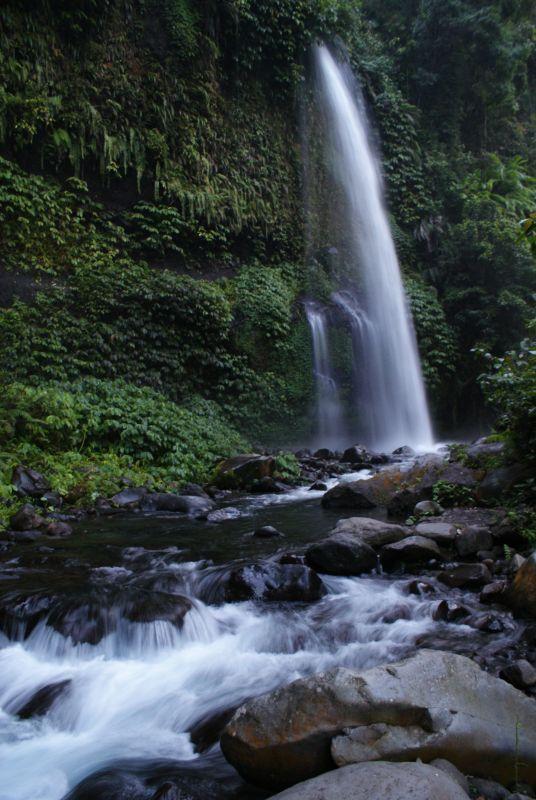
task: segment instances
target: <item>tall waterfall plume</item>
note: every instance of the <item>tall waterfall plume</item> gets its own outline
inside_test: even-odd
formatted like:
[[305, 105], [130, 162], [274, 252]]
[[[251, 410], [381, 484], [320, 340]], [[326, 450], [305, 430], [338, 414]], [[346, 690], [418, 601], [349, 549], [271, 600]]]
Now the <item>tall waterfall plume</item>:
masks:
[[370, 140], [368, 123], [362, 99], [345, 74], [345, 67], [337, 63], [326, 46], [317, 46], [315, 54], [319, 77], [319, 96], [325, 113], [330, 164], [342, 195], [345, 212], [343, 220], [346, 252], [352, 268], [351, 285], [333, 297], [351, 325], [358, 380], [360, 430], [357, 435], [366, 444], [378, 450], [389, 451], [401, 445], [409, 445], [425, 451], [433, 446], [433, 435], [411, 315], [407, 304], [395, 248], [385, 207], [379, 163]]

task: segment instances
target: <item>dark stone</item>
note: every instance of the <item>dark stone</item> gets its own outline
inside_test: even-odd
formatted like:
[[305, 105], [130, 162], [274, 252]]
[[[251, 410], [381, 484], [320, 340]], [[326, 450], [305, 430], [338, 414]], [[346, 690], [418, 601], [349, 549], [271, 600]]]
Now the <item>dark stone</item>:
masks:
[[20, 719], [27, 719], [44, 716], [50, 709], [57, 698], [64, 694], [71, 682], [70, 678], [40, 688], [15, 712]]
[[295, 457], [299, 460], [310, 458], [312, 454], [310, 450], [306, 448], [298, 450], [294, 453]]
[[241, 454], [221, 462], [216, 469], [214, 481], [219, 488], [230, 489], [246, 489], [250, 487], [254, 481], [258, 481], [267, 476], [272, 476], [276, 465], [275, 459], [271, 456], [266, 456], [255, 454]]
[[18, 543], [29, 543], [33, 542], [37, 539], [43, 535], [43, 530], [26, 530], [22, 531], [7, 531], [6, 534], [10, 541]]
[[126, 604], [124, 611], [125, 618], [135, 623], [148, 623], [156, 621], [166, 621], [178, 628], [182, 628], [185, 616], [192, 607], [192, 603], [188, 598], [181, 595], [151, 591], [149, 596], [140, 595]]
[[73, 531], [72, 527], [68, 523], [60, 521], [53, 521], [47, 525], [44, 532], [47, 536], [55, 538], [64, 538], [72, 535]]
[[197, 722], [190, 731], [190, 738], [195, 747], [196, 752], [203, 752], [208, 749], [219, 740], [222, 732], [236, 711], [236, 707], [221, 711], [203, 718]]
[[63, 504], [63, 499], [60, 493], [56, 491], [51, 490], [43, 494], [41, 498], [43, 502], [46, 506], [57, 510], [61, 508]]
[[268, 601], [282, 601], [313, 602], [326, 595], [326, 588], [317, 574], [307, 566], [275, 564], [255, 564], [235, 570], [230, 574], [226, 591], [226, 600], [245, 600], [254, 599]]
[[498, 456], [502, 455], [505, 449], [505, 442], [487, 442], [485, 437], [483, 437], [467, 448], [466, 455], [470, 462], [477, 466], [485, 466], [488, 461], [491, 457], [495, 458]]
[[518, 483], [531, 476], [531, 472], [525, 465], [513, 465], [491, 470], [480, 483], [477, 488], [476, 495], [478, 500], [483, 503], [494, 502], [498, 500]]
[[13, 530], [20, 531], [34, 530], [39, 528], [45, 524], [44, 518], [39, 515], [33, 505], [27, 503], [20, 508], [10, 519], [10, 525]]
[[345, 508], [366, 510], [377, 507], [376, 495], [370, 481], [363, 480], [352, 482], [342, 482], [331, 489], [324, 494], [321, 501], [323, 507], [328, 508]]
[[415, 455], [415, 451], [411, 447], [406, 445], [407, 446], [402, 446], [392, 451], [393, 456], [394, 455], [403, 456], [411, 456]]
[[452, 603], [446, 600], [442, 600], [433, 612], [432, 616], [435, 621], [455, 622], [468, 616], [469, 616], [469, 610], [463, 606], [455, 603]]
[[465, 557], [465, 556], [474, 555], [480, 550], [488, 550], [493, 547], [493, 538], [491, 532], [487, 527], [479, 526], [467, 526], [460, 534], [456, 540], [456, 548], [460, 556]]
[[470, 787], [478, 798], [484, 798], [484, 800], [508, 800], [510, 797], [510, 792], [503, 786], [495, 781], [479, 778], [470, 777], [469, 780]]
[[308, 565], [321, 572], [336, 575], [359, 575], [375, 568], [379, 562], [374, 550], [358, 538], [350, 534], [341, 533], [333, 535], [310, 546], [306, 551], [305, 558]]
[[110, 502], [115, 506], [121, 508], [130, 508], [137, 507], [142, 499], [148, 494], [147, 489], [143, 487], [139, 487], [137, 488], [126, 488], [121, 491], [112, 497]]
[[398, 542], [386, 545], [382, 548], [380, 556], [382, 564], [387, 567], [395, 568], [401, 564], [407, 564], [424, 563], [432, 559], [441, 558], [441, 553], [436, 543], [433, 541], [420, 536], [410, 536]]
[[286, 484], [277, 480], [271, 476], [266, 476], [258, 480], [254, 480], [249, 488], [252, 493], [259, 494], [282, 494], [288, 492], [291, 488]]
[[478, 563], [476, 564], [462, 564], [442, 572], [438, 575], [438, 579], [443, 583], [453, 588], [460, 588], [477, 589], [488, 583], [492, 580], [491, 574], [485, 565]]
[[315, 481], [310, 487], [309, 491], [327, 491], [328, 489], [328, 485], [320, 481]]
[[371, 463], [370, 455], [367, 451], [366, 448], [360, 445], [354, 445], [344, 450], [341, 461], [355, 465], [367, 464]]
[[284, 534], [279, 531], [273, 526], [266, 525], [258, 528], [254, 532], [253, 536], [260, 538], [271, 538], [284, 537]]
[[46, 617], [57, 599], [53, 594], [49, 596], [35, 593], [26, 595], [20, 593], [4, 596], [0, 610], [0, 629], [9, 639], [26, 639], [32, 632], [40, 621]]
[[282, 555], [279, 559], [279, 564], [292, 564], [305, 565], [305, 555], [300, 555], [293, 553], [288, 553]]
[[441, 515], [443, 512], [443, 508], [436, 502], [432, 500], [425, 500], [417, 503], [414, 508], [413, 511], [414, 516], [418, 517], [425, 516]]
[[336, 454], [332, 451], [327, 448], [319, 448], [314, 454], [314, 458], [322, 460], [333, 460], [336, 458]]
[[523, 564], [517, 571], [512, 584], [506, 592], [505, 599], [513, 609], [521, 614], [536, 617], [536, 553], [533, 553], [531, 557], [527, 558]]
[[497, 602], [501, 603], [504, 599], [507, 586], [507, 580], [498, 580], [484, 586], [480, 594], [480, 602], [484, 604], [491, 604]]
[[457, 530], [455, 526], [447, 523], [422, 521], [418, 524], [415, 530], [416, 534], [432, 540], [439, 544], [446, 546], [452, 546], [457, 536]]
[[520, 660], [503, 668], [499, 674], [501, 678], [521, 690], [527, 691], [536, 686], [536, 668], [525, 660]]
[[423, 595], [435, 594], [436, 590], [434, 586], [430, 583], [426, 581], [420, 579], [416, 579], [411, 581], [407, 584], [407, 590], [410, 594], [422, 596]]
[[170, 781], [166, 781], [158, 788], [152, 796], [150, 800], [182, 800], [183, 796], [182, 793], [175, 783]]
[[502, 621], [500, 617], [495, 614], [487, 614], [470, 621], [468, 624], [475, 629], [485, 632], [492, 633], [497, 633], [502, 632], [505, 628], [504, 622]]
[[40, 473], [30, 468], [20, 465], [15, 467], [12, 476], [11, 482], [14, 486], [19, 496], [24, 497], [26, 496], [36, 498], [40, 498], [51, 489], [50, 484], [46, 478]]
[[179, 494], [189, 496], [194, 496], [206, 498], [209, 498], [209, 496], [205, 490], [199, 484], [193, 483], [186, 483]]
[[203, 497], [178, 495], [173, 493], [154, 493], [145, 495], [141, 502], [143, 510], [154, 511], [177, 512], [195, 515], [201, 513], [207, 512], [215, 507], [214, 501]]

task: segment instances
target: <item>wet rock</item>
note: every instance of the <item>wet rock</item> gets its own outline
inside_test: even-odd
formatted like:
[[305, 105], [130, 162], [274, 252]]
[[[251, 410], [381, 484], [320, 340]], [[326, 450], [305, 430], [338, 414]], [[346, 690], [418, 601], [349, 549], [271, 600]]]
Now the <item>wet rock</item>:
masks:
[[488, 503], [500, 500], [502, 496], [512, 489], [516, 484], [531, 476], [531, 472], [524, 465], [513, 465], [491, 470], [479, 484], [476, 493], [477, 499], [481, 502]]
[[505, 594], [507, 586], [507, 580], [497, 580], [484, 586], [480, 594], [480, 602], [484, 604], [500, 603], [504, 601]]
[[513, 575], [522, 567], [526, 560], [524, 557], [516, 553], [512, 557], [508, 562], [507, 570], [509, 574]]
[[510, 792], [503, 786], [495, 781], [479, 778], [471, 777], [469, 780], [470, 787], [474, 793], [485, 800], [508, 800], [510, 797]]
[[257, 528], [254, 532], [253, 536], [260, 538], [281, 538], [285, 535], [272, 526], [267, 525]]
[[466, 607], [446, 600], [442, 600], [435, 609], [432, 616], [435, 621], [458, 622], [461, 619], [468, 617], [470, 613]]
[[125, 488], [111, 498], [110, 501], [113, 506], [120, 508], [132, 508], [137, 507], [142, 499], [148, 493], [146, 488], [142, 487], [136, 488]]
[[505, 630], [505, 625], [502, 619], [497, 614], [486, 614], [468, 622], [470, 626], [477, 630], [489, 633], [498, 633]]
[[203, 489], [201, 485], [194, 483], [186, 483], [183, 487], [180, 493], [181, 495], [190, 496], [195, 496], [205, 498], [209, 498], [209, 494]]
[[441, 553], [436, 543], [434, 541], [418, 535], [408, 537], [398, 542], [384, 546], [381, 551], [380, 556], [382, 565], [388, 568], [395, 568], [402, 564], [411, 564], [424, 563], [432, 559], [441, 559]]
[[40, 621], [46, 617], [57, 599], [53, 594], [49, 596], [36, 593], [26, 595], [17, 593], [3, 597], [0, 609], [0, 629], [8, 638], [18, 640], [27, 638], [32, 632]]
[[238, 508], [232, 507], [226, 507], [209, 512], [206, 518], [208, 522], [215, 523], [219, 523], [230, 520], [238, 518], [242, 516], [242, 512]]
[[299, 460], [301, 460], [309, 458], [312, 456], [311, 450], [307, 449], [308, 448], [304, 448], [299, 450], [294, 453], [295, 457]]
[[334, 575], [359, 575], [375, 568], [378, 563], [377, 555], [371, 547], [352, 534], [344, 533], [338, 533], [310, 546], [305, 553], [306, 564], [321, 572]]
[[126, 603], [121, 612], [129, 621], [139, 623], [149, 623], [157, 621], [163, 621], [168, 622], [181, 630], [185, 616], [192, 607], [192, 603], [186, 596], [162, 592], [152, 591], [146, 595], [142, 592]]
[[415, 451], [411, 447], [406, 445], [407, 446], [402, 446], [392, 451], [392, 455], [402, 456], [406, 456], [410, 457], [415, 455]]
[[71, 683], [70, 678], [40, 687], [21, 707], [14, 711], [20, 719], [28, 719], [43, 716], [48, 712], [56, 700], [65, 693]]
[[435, 587], [430, 583], [426, 581], [420, 579], [416, 579], [411, 581], [407, 585], [407, 591], [411, 594], [420, 596], [434, 594], [436, 591]]
[[46, 623], [65, 638], [70, 638], [74, 645], [83, 644], [98, 644], [102, 638], [116, 629], [117, 623], [117, 616], [108, 608], [96, 600], [92, 601], [76, 600], [64, 600], [53, 606]]
[[326, 508], [346, 508], [367, 510], [368, 509], [375, 508], [378, 504], [374, 485], [368, 480], [359, 480], [352, 482], [342, 482], [326, 492], [322, 498], [322, 505]]
[[54, 538], [64, 538], [72, 535], [73, 531], [72, 526], [65, 522], [59, 521], [53, 521], [47, 525], [44, 531], [47, 536]]
[[29, 543], [33, 542], [44, 534], [43, 530], [25, 530], [23, 531], [7, 531], [6, 535], [10, 541], [17, 543]]
[[440, 504], [432, 500], [425, 500], [417, 503], [413, 509], [413, 513], [415, 517], [438, 515], [442, 514], [444, 510], [440, 505]]
[[512, 584], [506, 594], [506, 599], [509, 605], [519, 613], [536, 617], [536, 553], [533, 553], [523, 564], [516, 573]]
[[328, 448], [319, 448], [314, 454], [314, 458], [322, 460], [332, 460], [336, 459], [336, 453]]
[[439, 581], [453, 588], [461, 588], [476, 589], [481, 587], [492, 580], [491, 574], [486, 566], [481, 563], [475, 564], [461, 564], [444, 571], [438, 575]]
[[[338, 766], [365, 761], [445, 758], [464, 773], [477, 772], [497, 780], [510, 780], [516, 763], [522, 780], [534, 780], [536, 776], [536, 703], [502, 681], [484, 672], [470, 659], [442, 651], [420, 650], [416, 655], [404, 661], [358, 672], [340, 668], [299, 680], [249, 701], [238, 710], [222, 735], [221, 744], [224, 754], [246, 780], [271, 788], [282, 788]], [[517, 723], [525, 734], [517, 744], [513, 735]]]
[[484, 436], [467, 448], [466, 455], [469, 460], [477, 466], [485, 466], [489, 459], [502, 455], [505, 449], [505, 442], [488, 442]]
[[11, 482], [19, 496], [24, 497], [40, 498], [51, 489], [50, 483], [42, 474], [30, 468], [19, 465], [13, 469]]
[[271, 477], [275, 469], [275, 459], [271, 456], [265, 456], [257, 454], [241, 454], [225, 460], [217, 466], [214, 477], [214, 482], [219, 488], [228, 489], [248, 489], [254, 481], [259, 480], [265, 477]]
[[170, 781], [166, 781], [158, 788], [152, 796], [150, 800], [181, 800], [182, 796], [182, 793], [176, 784]]
[[458, 770], [452, 763], [444, 759], [438, 758], [430, 762], [430, 766], [441, 770], [447, 774], [453, 780], [469, 795], [469, 783], [465, 775]]
[[11, 528], [16, 531], [25, 531], [38, 529], [45, 524], [44, 518], [38, 514], [35, 508], [32, 504], [27, 503], [20, 508], [16, 513], [11, 516], [10, 521]]
[[373, 452], [369, 454], [369, 460], [372, 465], [383, 465], [388, 464], [391, 460], [390, 456], [384, 453], [377, 453]]
[[503, 668], [500, 672], [500, 677], [520, 690], [526, 691], [531, 689], [536, 686], [536, 668], [527, 661], [523, 659]]
[[60, 493], [56, 491], [46, 491], [42, 496], [41, 499], [46, 506], [50, 508], [56, 509], [61, 509], [63, 503], [63, 499]]
[[[411, 513], [418, 502], [432, 499], [435, 485], [439, 480], [461, 489], [473, 491], [477, 483], [474, 471], [456, 462], [445, 462], [443, 458], [436, 456], [427, 456], [416, 460], [415, 465], [409, 470], [401, 474], [398, 480], [399, 486], [393, 486], [387, 505], [389, 514], [393, 516], [402, 516]], [[446, 522], [451, 520], [443, 519], [440, 522]]]
[[360, 445], [353, 445], [345, 450], [341, 459], [343, 462], [355, 465], [368, 464], [370, 463], [370, 455], [366, 449], [366, 448]]
[[272, 800], [468, 800], [468, 795], [455, 780], [442, 769], [421, 763], [408, 762], [404, 763], [394, 763], [382, 761], [371, 763], [350, 765], [324, 774], [301, 783], [272, 797]]
[[407, 620], [411, 619], [411, 613], [409, 608], [404, 605], [400, 604], [395, 606], [381, 616], [381, 621], [385, 624], [392, 624], [402, 619]]
[[316, 481], [310, 486], [309, 490], [312, 491], [326, 491], [329, 489], [328, 488], [327, 484], [326, 484], [321, 481]]
[[305, 565], [305, 556], [293, 553], [287, 553], [282, 555], [279, 559], [279, 564], [296, 564]]
[[441, 545], [449, 546], [453, 544], [458, 534], [455, 526], [447, 523], [429, 522], [422, 522], [417, 525], [415, 530], [416, 534], [432, 540]]
[[198, 721], [190, 731], [190, 738], [195, 747], [196, 752], [204, 752], [219, 740], [224, 729], [235, 713], [236, 707], [211, 714]]
[[250, 486], [250, 492], [257, 494], [282, 494], [290, 491], [292, 487], [270, 476], [266, 476], [258, 480], [253, 481]]
[[349, 535], [373, 548], [379, 547], [399, 541], [405, 538], [408, 534], [408, 530], [406, 527], [385, 522], [384, 521], [365, 517], [354, 517], [351, 518], [339, 520], [336, 526], [331, 533], [332, 536], [342, 534]]
[[492, 548], [494, 543], [491, 532], [487, 527], [479, 526], [466, 526], [460, 533], [456, 541], [456, 548], [459, 555], [463, 557], [474, 555], [480, 550], [488, 550]]
[[211, 511], [215, 506], [215, 502], [207, 498], [192, 496], [177, 495], [173, 493], [152, 493], [143, 497], [141, 504], [143, 509], [149, 511], [179, 512], [194, 515]]
[[268, 601], [280, 601], [313, 602], [324, 596], [327, 590], [318, 575], [313, 570], [306, 566], [281, 564], [255, 564], [235, 570], [230, 574], [226, 590], [226, 597], [227, 601], [254, 599]]

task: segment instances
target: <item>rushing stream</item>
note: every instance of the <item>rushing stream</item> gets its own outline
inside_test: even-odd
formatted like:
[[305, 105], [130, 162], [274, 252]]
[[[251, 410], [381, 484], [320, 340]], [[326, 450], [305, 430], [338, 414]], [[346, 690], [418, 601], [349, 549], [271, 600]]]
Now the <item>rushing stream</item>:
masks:
[[[464, 626], [433, 622], [432, 611], [439, 598], [408, 594], [406, 577], [369, 576], [360, 578], [323, 577], [329, 593], [315, 603], [224, 602], [221, 591], [231, 569], [245, 563], [278, 562], [283, 553], [303, 551], [304, 545], [323, 536], [343, 514], [320, 508], [320, 493], [303, 488], [286, 495], [240, 498], [233, 501], [243, 515], [218, 525], [177, 515], [160, 516], [137, 514], [84, 521], [70, 539], [50, 542], [50, 546], [23, 545], [0, 555], [0, 590], [4, 609], [15, 601], [46, 612], [27, 617], [0, 639], [0, 800], [59, 800], [83, 782], [73, 795], [77, 799], [151, 798], [164, 781], [177, 775], [198, 787], [197, 797], [250, 798], [267, 796], [244, 784], [222, 758], [217, 742], [218, 716], [238, 706], [242, 701], [300, 676], [336, 665], [362, 668], [404, 657], [418, 646], [443, 646], [469, 653], [498, 649], [517, 635], [514, 624], [495, 639]], [[41, 717], [22, 712], [36, 701], [36, 691], [56, 687]], [[286, 533], [285, 539], [260, 539], [250, 535], [258, 525], [273, 524]], [[63, 604], [60, 622], [54, 609], [59, 597]], [[133, 597], [138, 604], [137, 617], [128, 604]], [[164, 592], [168, 604], [158, 607]]]

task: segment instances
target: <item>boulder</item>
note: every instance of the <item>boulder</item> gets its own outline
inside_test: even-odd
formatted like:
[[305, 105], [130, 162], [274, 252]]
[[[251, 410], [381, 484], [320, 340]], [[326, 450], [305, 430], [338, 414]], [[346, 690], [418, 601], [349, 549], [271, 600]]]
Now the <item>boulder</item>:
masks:
[[254, 532], [253, 536], [260, 538], [283, 538], [284, 534], [272, 526], [267, 525], [257, 528]]
[[328, 485], [321, 481], [316, 481], [309, 487], [309, 491], [320, 491], [324, 492], [328, 490]]
[[444, 509], [440, 505], [440, 504], [432, 500], [425, 500], [417, 503], [413, 510], [413, 515], [417, 517], [426, 516], [438, 515], [442, 514]]
[[495, 469], [488, 472], [485, 477], [479, 484], [476, 491], [476, 496], [479, 501], [485, 504], [495, 502], [511, 490], [513, 486], [531, 476], [531, 471], [526, 466], [520, 465], [512, 465]]
[[43, 535], [44, 531], [37, 529], [33, 530], [29, 530], [19, 531], [8, 531], [4, 533], [0, 533], [1, 536], [6, 536], [11, 541], [17, 543], [32, 543]]
[[476, 525], [471, 525], [462, 529], [456, 541], [456, 550], [461, 557], [475, 555], [480, 551], [488, 551], [492, 549], [494, 542], [491, 532], [487, 527]]
[[134, 488], [128, 487], [115, 494], [110, 500], [112, 505], [119, 508], [132, 508], [137, 507], [144, 496], [147, 495], [147, 489], [143, 487]]
[[502, 455], [505, 449], [505, 442], [488, 442], [484, 437], [479, 439], [467, 448], [466, 455], [469, 461], [476, 466], [486, 466], [490, 458], [494, 459]]
[[486, 604], [490, 604], [498, 602], [500, 603], [504, 601], [507, 584], [507, 580], [497, 580], [484, 586], [479, 597], [481, 603]]
[[384, 521], [365, 517], [354, 517], [340, 520], [330, 535], [337, 535], [341, 534], [350, 535], [354, 537], [361, 542], [375, 548], [402, 540], [408, 535], [408, 530], [406, 527], [385, 522]]
[[341, 482], [324, 494], [321, 501], [324, 508], [346, 508], [366, 510], [374, 508], [378, 505], [378, 499], [374, 484], [369, 480], [360, 480], [349, 482]]
[[422, 522], [417, 525], [415, 530], [416, 534], [432, 540], [442, 545], [449, 546], [453, 544], [458, 534], [457, 528], [455, 526], [448, 523], [434, 522]]
[[255, 599], [266, 601], [280, 601], [313, 602], [324, 596], [327, 591], [322, 581], [314, 571], [306, 566], [295, 564], [269, 564], [255, 564], [232, 571], [228, 579], [225, 595], [228, 601]]
[[434, 621], [456, 622], [463, 618], [468, 617], [470, 613], [467, 608], [459, 604], [447, 601], [448, 600], [441, 600], [432, 615]]
[[73, 534], [73, 529], [71, 525], [67, 523], [62, 521], [57, 520], [49, 523], [46, 527], [44, 533], [48, 536], [54, 538], [64, 538], [69, 536]]
[[469, 795], [469, 783], [465, 775], [458, 770], [452, 763], [444, 759], [434, 759], [429, 765], [443, 771], [447, 774]]
[[336, 453], [328, 448], [319, 448], [314, 454], [314, 458], [321, 460], [334, 460], [336, 457]]
[[477, 484], [476, 477], [474, 471], [463, 465], [456, 462], [446, 462], [441, 456], [426, 456], [416, 460], [415, 465], [409, 470], [401, 474], [401, 479], [398, 487], [394, 487], [387, 504], [389, 514], [393, 516], [403, 516], [412, 512], [416, 504], [422, 501], [432, 499], [435, 485], [440, 481], [447, 483], [459, 489], [467, 489], [473, 491]]
[[215, 503], [211, 499], [195, 496], [178, 495], [173, 493], [152, 493], [146, 495], [142, 498], [141, 505], [144, 510], [151, 511], [179, 512], [193, 515], [202, 514], [209, 511], [215, 507]]
[[468, 800], [468, 795], [459, 784], [442, 768], [414, 762], [398, 763], [378, 761], [373, 763], [349, 765], [298, 784], [272, 797], [271, 800]]
[[15, 531], [25, 531], [38, 529], [45, 524], [44, 518], [39, 515], [32, 504], [27, 503], [20, 508], [16, 513], [11, 516], [10, 521], [11, 528]]
[[42, 474], [30, 468], [19, 465], [14, 468], [11, 480], [12, 484], [15, 488], [18, 495], [24, 497], [40, 498], [51, 489], [50, 483]]
[[405, 446], [398, 447], [398, 448], [392, 451], [393, 455], [410, 457], [415, 455], [415, 450], [406, 444]]
[[320, 572], [336, 575], [359, 575], [375, 568], [378, 564], [378, 559], [374, 550], [367, 544], [363, 542], [357, 537], [348, 533], [341, 533], [331, 536], [312, 545], [308, 548], [305, 554], [306, 563]]
[[507, 570], [510, 575], [514, 575], [523, 565], [525, 563], [526, 559], [518, 553], [517, 553], [508, 561]]
[[186, 483], [181, 490], [180, 494], [188, 496], [196, 496], [201, 497], [208, 498], [209, 496], [205, 490], [203, 489], [201, 485], [194, 483]]
[[516, 573], [512, 584], [506, 594], [506, 600], [513, 609], [520, 613], [536, 617], [536, 553], [533, 553], [529, 559], [528, 557]]
[[[414, 656], [403, 661], [358, 672], [340, 668], [299, 680], [249, 701], [238, 710], [222, 735], [221, 744], [225, 756], [247, 781], [270, 788], [283, 788], [331, 769], [334, 764], [341, 767], [351, 763], [382, 760], [447, 759], [464, 773], [479, 774], [499, 780], [510, 781], [516, 764], [521, 780], [536, 780], [536, 704], [513, 687], [481, 670], [475, 662], [465, 657], [441, 651], [421, 650]], [[524, 733], [516, 743], [516, 726]]]
[[510, 800], [510, 792], [503, 786], [495, 781], [488, 780], [483, 778], [477, 778], [471, 777], [470, 782], [470, 786], [475, 795], [486, 800]]
[[276, 464], [275, 459], [271, 456], [266, 456], [252, 453], [254, 454], [241, 454], [225, 460], [220, 463], [216, 468], [214, 476], [214, 482], [219, 488], [228, 489], [246, 489], [250, 487], [253, 482], [273, 475]]
[[401, 564], [408, 564], [425, 563], [432, 559], [441, 559], [441, 553], [437, 544], [431, 540], [421, 536], [416, 535], [405, 538], [398, 542], [384, 546], [381, 551], [380, 557], [382, 565], [388, 568], [395, 568]]
[[368, 464], [370, 463], [370, 455], [366, 449], [366, 448], [360, 445], [353, 445], [345, 450], [341, 459], [343, 462], [355, 465]]
[[450, 587], [455, 588], [461, 588], [478, 589], [487, 583], [491, 582], [492, 578], [491, 574], [486, 566], [480, 562], [475, 564], [461, 564], [444, 571], [438, 575], [438, 580]]
[[522, 659], [514, 663], [503, 668], [500, 673], [500, 677], [517, 688], [525, 691], [536, 687], [536, 668], [527, 661]]
[[26, 698], [22, 704], [14, 711], [20, 719], [29, 719], [43, 716], [48, 713], [53, 704], [60, 696], [64, 695], [71, 683], [71, 679], [67, 679], [48, 684], [43, 686]]
[[259, 494], [282, 494], [291, 490], [290, 486], [270, 476], [266, 476], [258, 480], [254, 480], [251, 484], [249, 488], [252, 493]]

